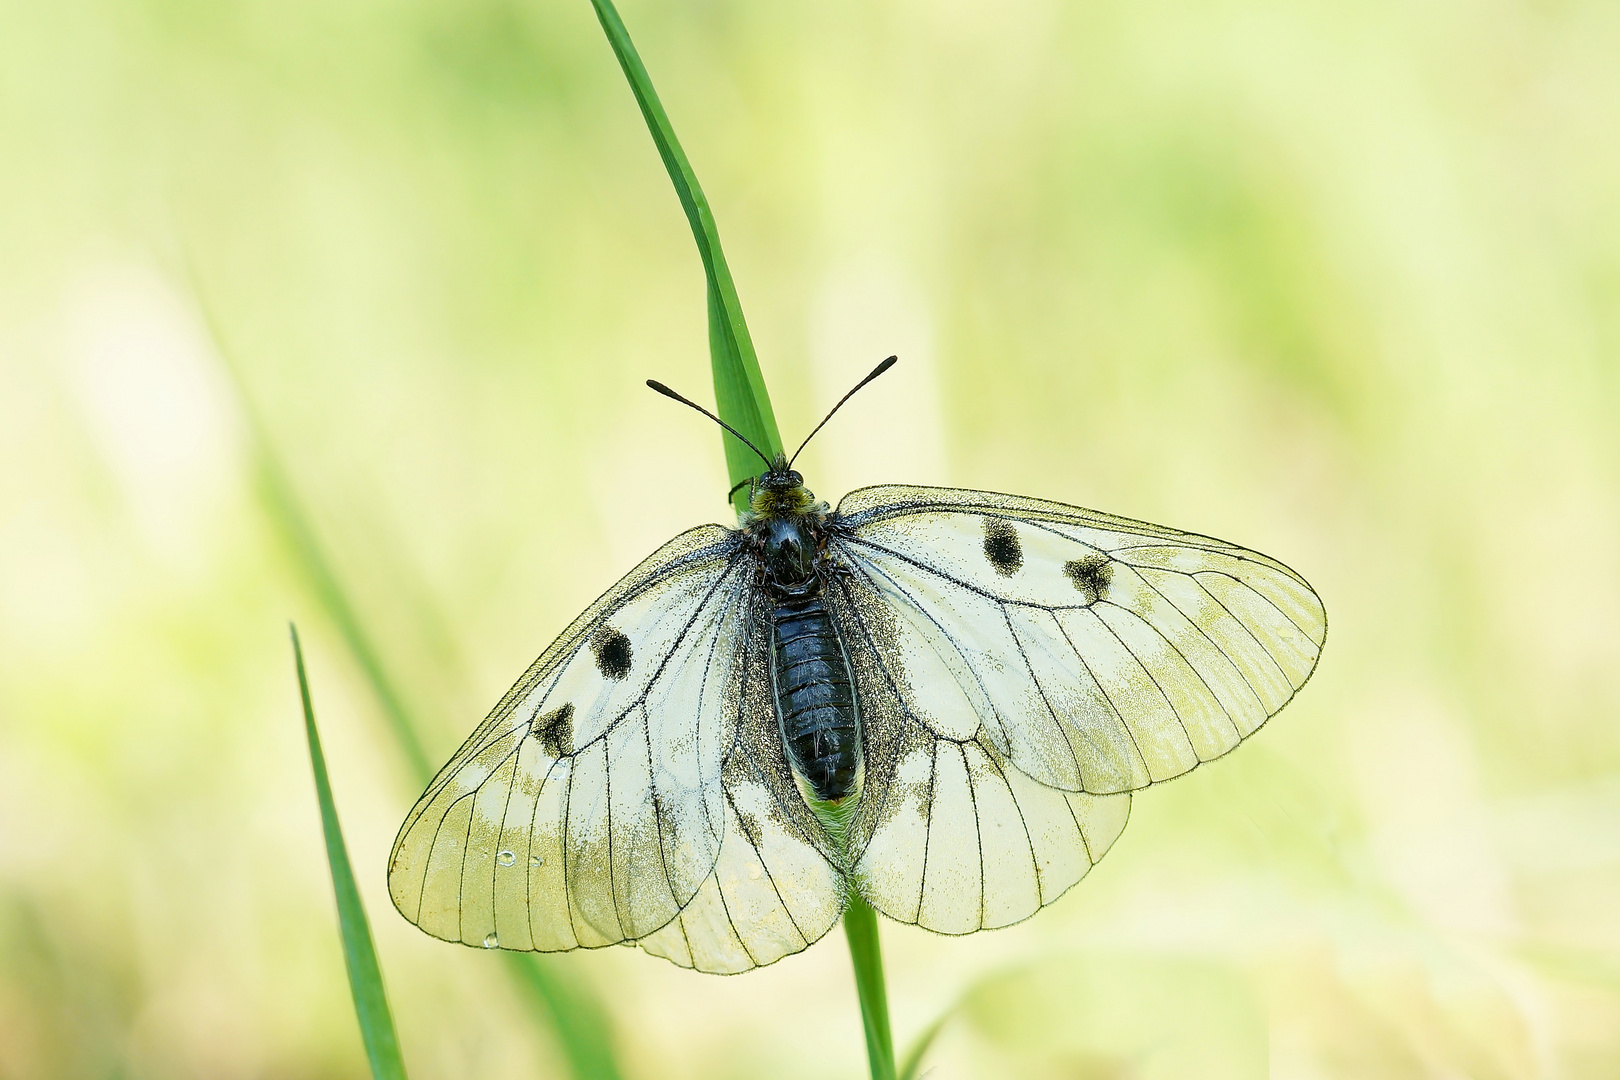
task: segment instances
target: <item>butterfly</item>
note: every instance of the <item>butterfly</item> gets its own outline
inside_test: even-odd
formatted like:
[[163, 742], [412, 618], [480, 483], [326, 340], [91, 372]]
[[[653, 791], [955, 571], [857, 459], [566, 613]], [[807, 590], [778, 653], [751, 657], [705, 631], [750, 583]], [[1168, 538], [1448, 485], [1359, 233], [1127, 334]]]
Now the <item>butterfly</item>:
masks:
[[[972, 490], [890, 485], [854, 490], [833, 509], [813, 496], [785, 456], [768, 457], [708, 410], [649, 380], [649, 385], [717, 421], [764, 460], [739, 529], [706, 524], [671, 539], [592, 604], [538, 658], [434, 778], [403, 823], [389, 860], [389, 894], [403, 916], [433, 936], [478, 947], [552, 952], [630, 942], [685, 967], [722, 974], [746, 971], [808, 948], [838, 922], [851, 891], [891, 919], [951, 935], [1019, 923], [1077, 883], [1118, 838], [1134, 792], [1225, 754], [1290, 701], [1312, 673], [1326, 638], [1326, 612], [1309, 583], [1282, 563], [1225, 541], [1045, 500]], [[891, 356], [827, 415], [895, 362]]]

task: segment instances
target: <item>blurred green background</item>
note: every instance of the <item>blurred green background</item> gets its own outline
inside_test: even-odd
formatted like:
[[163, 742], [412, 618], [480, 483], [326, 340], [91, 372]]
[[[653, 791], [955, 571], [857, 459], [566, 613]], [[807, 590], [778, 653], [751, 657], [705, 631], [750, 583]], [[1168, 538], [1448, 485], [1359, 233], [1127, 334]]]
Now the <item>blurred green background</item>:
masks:
[[[872, 481], [947, 483], [1040, 495], [1227, 537], [1284, 559], [1317, 585], [1333, 624], [1309, 690], [1237, 754], [1136, 799], [1133, 823], [1100, 868], [1054, 907], [1016, 928], [954, 940], [884, 923], [892, 1005], [901, 1043], [953, 1004], [929, 1077], [1610, 1077], [1620, 1073], [1620, 21], [1610, 0], [1488, 2], [627, 0], [622, 10], [712, 201], [788, 443], [883, 355], [904, 363], [856, 400], [801, 459], [811, 487], [827, 498]], [[270, 512], [250, 416], [256, 412], [327, 553], [441, 761], [574, 613], [661, 541], [691, 524], [728, 518], [720, 443], [712, 426], [642, 388], [648, 376], [710, 401], [702, 272], [672, 190], [586, 0], [0, 0], [0, 1078], [362, 1077], [366, 1071], [344, 975], [286, 635], [289, 616], [303, 627], [336, 793], [414, 1076], [561, 1077], [557, 1047], [492, 956], [431, 941], [391, 911], [382, 871], [394, 830], [418, 789], [380, 710]], [[628, 948], [561, 958], [554, 967], [602, 994], [629, 1078], [860, 1077], [865, 1062], [847, 952], [836, 933], [808, 953], [737, 979], [694, 975]]]

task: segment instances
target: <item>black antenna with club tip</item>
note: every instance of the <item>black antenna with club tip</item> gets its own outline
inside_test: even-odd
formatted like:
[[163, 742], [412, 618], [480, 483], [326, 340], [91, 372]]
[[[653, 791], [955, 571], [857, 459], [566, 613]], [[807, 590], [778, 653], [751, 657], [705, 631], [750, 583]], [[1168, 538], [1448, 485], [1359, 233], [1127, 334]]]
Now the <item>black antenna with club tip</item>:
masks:
[[733, 427], [706, 409], [655, 380], [648, 379], [645, 385], [663, 395], [688, 406], [703, 414], [721, 426], [759, 456], [768, 470], [773, 467], [771, 460], [750, 441]]
[[899, 357], [892, 355], [883, 361], [844, 396], [805, 439], [788, 462], [789, 468], [809, 442], [844, 404], [858, 391], [885, 372], [897, 362]]

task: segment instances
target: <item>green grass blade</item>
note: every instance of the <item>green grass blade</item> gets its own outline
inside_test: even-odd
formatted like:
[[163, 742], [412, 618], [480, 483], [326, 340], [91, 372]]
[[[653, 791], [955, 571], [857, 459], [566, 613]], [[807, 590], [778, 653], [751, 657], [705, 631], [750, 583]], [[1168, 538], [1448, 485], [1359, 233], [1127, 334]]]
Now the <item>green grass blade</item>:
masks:
[[[295, 495], [279, 470], [267, 469], [262, 474], [267, 505], [298, 557], [299, 564], [328, 617], [334, 622], [390, 720], [390, 728], [411, 764], [418, 784], [425, 786], [435, 772], [422, 749], [402, 699], [370, 644], [370, 640], [315, 541]], [[618, 1080], [619, 1075], [612, 1043], [612, 1028], [605, 1009], [590, 988], [573, 980], [566, 986], [540, 955], [511, 953], [508, 968], [520, 988], [537, 1008], [579, 1080]]]
[[[425, 786], [434, 773], [422, 749], [401, 698], [370, 645], [370, 640], [313, 539], [295, 496], [278, 471], [264, 473], [266, 499], [272, 514], [298, 555], [300, 566], [328, 617], [335, 623], [382, 706], [403, 753], [411, 763], [418, 784]], [[540, 955], [511, 953], [508, 968], [520, 989], [527, 995], [553, 1033], [577, 1080], [617, 1080], [620, 1075], [612, 1043], [612, 1027], [604, 1007], [590, 988], [573, 980], [567, 987]]]
[[904, 1058], [898, 1070], [898, 1080], [915, 1080], [924, 1057], [935, 1039], [955, 1011], [955, 1004], [948, 1008], [917, 1036]]
[[[767, 441], [761, 441], [757, 417], [771, 414], [769, 399], [762, 383], [756, 388], [747, 378], [724, 334], [725, 317], [717, 291], [711, 283], [707, 289], [707, 304], [711, 362], [717, 414], [749, 437], [766, 454], [775, 456]], [[761, 474], [762, 464], [758, 455], [727, 433], [721, 432], [727, 470], [732, 503], [739, 516], [748, 509], [750, 492], [745, 482]]]
[[[272, 442], [226, 345], [224, 335], [207, 302], [198, 276], [188, 258], [186, 267], [197, 303], [248, 422], [252, 456], [256, 462], [260, 492], [269, 517], [294, 556], [295, 564], [327, 617], [334, 623], [382, 708], [388, 727], [420, 786], [425, 786], [435, 771], [422, 746], [414, 719], [319, 543], [309, 517], [287, 473], [281, 467]], [[609, 1015], [592, 988], [576, 981], [564, 982], [543, 957], [533, 954], [511, 954], [510, 972], [555, 1038], [578, 1080], [619, 1080]]]
[[571, 1074], [581, 1080], [619, 1080], [621, 1075], [614, 1055], [611, 1021], [599, 998], [576, 979], [569, 977], [552, 965], [545, 965], [536, 954], [502, 951], [504, 961], [514, 981], [524, 990], [536, 1007], [551, 1017], [555, 1028], [567, 1036], [559, 1040], [561, 1049], [570, 1066]]
[[843, 918], [844, 927], [855, 973], [872, 1080], [896, 1080], [893, 1046], [876, 917], [876, 912], [852, 891]]
[[321, 816], [327, 856], [333, 881], [346, 966], [355, 1008], [372, 1075], [377, 1080], [405, 1080], [406, 1074], [369, 927], [345, 847], [318, 734], [299, 638], [295, 626], [290, 628], [309, 750]]
[[222, 328], [202, 288], [201, 281], [188, 255], [186, 268], [195, 299], [213, 343], [235, 391], [237, 403], [247, 423], [259, 494], [268, 514], [318, 602], [341, 635], [378, 701], [391, 732], [416, 776], [425, 784], [433, 771], [413, 719], [324, 552], [311, 521], [273, 447], [273, 443], [226, 342]]
[[324, 553], [284, 471], [268, 447], [266, 438], [257, 438], [256, 444], [260, 490], [266, 507], [320, 605], [339, 632], [374, 693], [398, 745], [418, 778], [425, 784], [433, 770], [411, 716]]
[[[611, 0], [591, 0], [601, 24], [633, 92], [691, 226], [706, 273], [711, 352], [718, 414], [771, 457], [782, 451], [781, 440], [729, 267], [724, 257], [712, 212], [639, 56]], [[762, 467], [753, 453], [725, 434], [728, 471], [733, 484], [757, 475]], [[737, 496], [739, 509], [746, 504], [745, 494]]]

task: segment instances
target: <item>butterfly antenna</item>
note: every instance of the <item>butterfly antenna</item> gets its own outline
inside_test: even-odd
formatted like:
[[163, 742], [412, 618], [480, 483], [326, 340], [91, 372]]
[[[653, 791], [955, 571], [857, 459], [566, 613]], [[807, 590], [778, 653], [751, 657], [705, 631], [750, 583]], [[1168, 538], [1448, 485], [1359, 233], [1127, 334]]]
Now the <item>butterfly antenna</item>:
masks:
[[767, 469], [773, 467], [770, 459], [754, 444], [733, 427], [706, 409], [655, 380], [648, 379], [646, 383], [648, 387], [665, 396], [695, 409], [715, 422], [756, 453], [765, 464]]
[[809, 442], [844, 404], [858, 391], [885, 372], [897, 362], [898, 357], [891, 355], [851, 389], [829, 412], [826, 416], [805, 439], [789, 461], [789, 468]]

